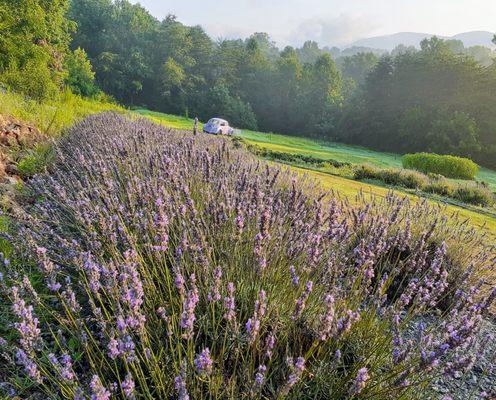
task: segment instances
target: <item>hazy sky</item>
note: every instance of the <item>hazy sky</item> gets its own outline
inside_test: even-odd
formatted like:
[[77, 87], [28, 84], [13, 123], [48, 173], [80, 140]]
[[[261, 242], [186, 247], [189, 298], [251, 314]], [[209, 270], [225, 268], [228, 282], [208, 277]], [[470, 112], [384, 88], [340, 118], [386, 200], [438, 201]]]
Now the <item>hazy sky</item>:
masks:
[[342, 46], [360, 38], [406, 31], [422, 32], [448, 36], [458, 33], [474, 30], [496, 31], [496, 0], [293, 0], [140, 0], [139, 2], [155, 16], [160, 19], [171, 13], [176, 15], [181, 22], [190, 25], [201, 24], [213, 38], [245, 37], [254, 32], [260, 31], [267, 32], [280, 46], [288, 44], [300, 45], [306, 40], [316, 40], [322, 45], [335, 45]]

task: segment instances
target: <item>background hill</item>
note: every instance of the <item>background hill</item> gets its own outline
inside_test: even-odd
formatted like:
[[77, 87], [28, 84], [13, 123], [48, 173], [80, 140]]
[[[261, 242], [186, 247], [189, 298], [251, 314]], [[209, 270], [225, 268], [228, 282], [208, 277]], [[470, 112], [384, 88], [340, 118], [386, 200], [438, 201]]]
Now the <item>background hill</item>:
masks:
[[354, 42], [347, 47], [361, 46], [391, 51], [397, 46], [401, 44], [408, 46], [414, 46], [418, 48], [421, 41], [426, 38], [430, 38], [434, 36], [445, 39], [461, 40], [467, 48], [468, 47], [478, 45], [494, 48], [496, 46], [491, 42], [495, 34], [487, 31], [473, 31], [458, 34], [451, 37], [447, 36], [434, 35], [429, 33], [403, 32], [393, 34], [362, 39]]

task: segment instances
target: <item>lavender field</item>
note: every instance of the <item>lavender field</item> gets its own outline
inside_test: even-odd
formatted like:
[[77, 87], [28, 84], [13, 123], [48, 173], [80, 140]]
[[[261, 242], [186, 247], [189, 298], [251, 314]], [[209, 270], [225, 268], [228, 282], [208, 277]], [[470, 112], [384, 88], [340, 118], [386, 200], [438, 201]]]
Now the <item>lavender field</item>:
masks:
[[111, 112], [90, 117], [77, 125], [57, 144], [56, 159], [48, 173], [33, 177], [24, 191], [15, 234], [16, 260], [5, 260], [0, 283], [0, 392], [7, 398], [37, 399], [413, 399], [442, 398], [430, 388], [433, 379], [462, 376], [477, 362], [476, 354], [485, 351], [476, 337], [496, 295], [493, 283], [483, 279], [496, 263], [493, 251], [463, 220], [446, 225], [446, 217], [426, 203], [409, 204], [406, 198], [389, 197], [353, 206], [333, 198], [313, 182], [263, 162], [233, 145], [229, 139], [190, 135], [165, 128], [143, 119], [130, 120]]

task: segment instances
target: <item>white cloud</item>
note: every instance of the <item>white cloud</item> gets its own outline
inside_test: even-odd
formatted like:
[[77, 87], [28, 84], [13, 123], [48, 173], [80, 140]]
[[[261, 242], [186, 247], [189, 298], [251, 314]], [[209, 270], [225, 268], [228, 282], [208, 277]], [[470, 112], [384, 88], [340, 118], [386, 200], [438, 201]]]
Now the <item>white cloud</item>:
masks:
[[254, 33], [254, 30], [248, 27], [234, 26], [224, 22], [221, 24], [201, 24], [201, 25], [212, 39], [216, 40], [219, 39], [243, 39], [249, 36]]
[[343, 14], [336, 17], [316, 17], [307, 19], [302, 21], [292, 30], [288, 34], [284, 39], [287, 42], [294, 45], [300, 45], [307, 40], [313, 40], [317, 42], [322, 46], [340, 46], [348, 44], [373, 32], [376, 27], [367, 20], [363, 18], [353, 18]]

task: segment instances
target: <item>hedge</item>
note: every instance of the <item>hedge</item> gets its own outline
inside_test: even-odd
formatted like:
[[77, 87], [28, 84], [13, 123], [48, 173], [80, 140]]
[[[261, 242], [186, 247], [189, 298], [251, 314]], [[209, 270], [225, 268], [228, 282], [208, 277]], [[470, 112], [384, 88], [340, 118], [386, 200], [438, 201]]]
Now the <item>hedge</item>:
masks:
[[414, 154], [407, 154], [402, 157], [402, 162], [404, 168], [417, 170], [426, 173], [440, 174], [448, 178], [473, 180], [475, 177], [479, 169], [478, 165], [469, 159], [448, 155], [441, 155], [429, 153], [416, 153]]

